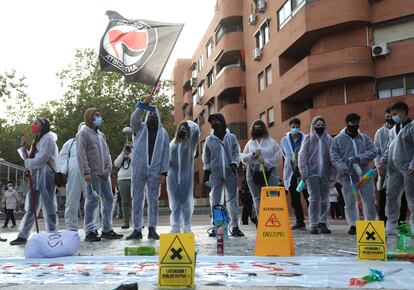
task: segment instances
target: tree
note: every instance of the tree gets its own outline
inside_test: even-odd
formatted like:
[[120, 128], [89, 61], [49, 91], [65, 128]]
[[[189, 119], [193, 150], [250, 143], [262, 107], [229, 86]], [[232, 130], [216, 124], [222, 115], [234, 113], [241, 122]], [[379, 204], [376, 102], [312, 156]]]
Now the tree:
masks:
[[[50, 102], [37, 109], [31, 117], [42, 115], [50, 120], [53, 127], [58, 136], [58, 142], [59, 148], [70, 138], [74, 137], [83, 118], [84, 112], [89, 108], [94, 107], [100, 110], [104, 120], [102, 130], [106, 136], [107, 142], [113, 157], [119, 154], [125, 141], [125, 135], [121, 132], [124, 127], [129, 126], [131, 114], [137, 101], [141, 101], [152, 92], [153, 88], [139, 83], [125, 83], [121, 74], [108, 72], [101, 72], [97, 55], [93, 49], [85, 49], [76, 51], [73, 63], [59, 73], [58, 77], [66, 91], [61, 100]], [[171, 134], [173, 130], [173, 125], [170, 118], [173, 109], [166, 92], [171, 86], [171, 82], [165, 81], [161, 89], [155, 92], [153, 105], [157, 107], [160, 112], [163, 124]]]
[[18, 76], [14, 70], [10, 72], [6, 72], [2, 75], [0, 75], [0, 110], [2, 118], [0, 118], [0, 157], [10, 162], [22, 165], [23, 162], [18, 155], [16, 150], [20, 140], [20, 136], [24, 135], [29, 133], [29, 126], [25, 125], [27, 117], [33, 105], [29, 97], [26, 92], [27, 86], [25, 76]]

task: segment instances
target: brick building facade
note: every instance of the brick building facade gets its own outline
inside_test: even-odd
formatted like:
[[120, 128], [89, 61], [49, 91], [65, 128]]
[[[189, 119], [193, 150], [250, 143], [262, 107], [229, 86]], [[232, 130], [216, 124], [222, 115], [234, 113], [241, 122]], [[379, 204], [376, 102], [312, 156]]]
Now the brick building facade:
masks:
[[392, 103], [401, 100], [406, 102], [414, 109], [414, 22], [414, 1], [407, 0], [223, 0], [218, 0], [215, 7], [215, 14], [192, 58], [177, 60], [173, 73], [174, 87], [175, 125], [185, 119], [192, 119], [200, 125], [201, 137], [195, 164], [195, 197], [208, 197], [201, 185], [203, 174], [201, 157], [204, 141], [210, 132], [210, 127], [207, 121], [209, 114], [219, 112], [224, 115], [231, 131], [237, 135], [242, 151], [248, 139], [249, 128], [254, 120], [261, 118], [267, 123], [271, 135], [278, 142], [289, 129], [288, 122], [293, 117], [301, 118], [303, 131], [308, 132], [311, 119], [318, 114], [326, 118], [330, 135], [336, 135], [344, 126], [344, 118], [347, 113], [354, 112], [362, 116], [361, 129], [373, 138], [376, 130], [384, 123], [384, 109]]

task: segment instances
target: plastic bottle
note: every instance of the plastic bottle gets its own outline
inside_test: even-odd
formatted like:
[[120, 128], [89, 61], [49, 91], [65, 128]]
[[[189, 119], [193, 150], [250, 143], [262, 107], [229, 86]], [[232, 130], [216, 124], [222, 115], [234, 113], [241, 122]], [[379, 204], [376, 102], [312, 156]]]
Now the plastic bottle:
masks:
[[224, 233], [223, 228], [218, 228], [217, 233], [217, 255], [219, 256], [223, 256], [224, 254], [224, 239], [223, 235]]
[[124, 255], [127, 256], [152, 256], [156, 255], [156, 250], [154, 247], [150, 246], [137, 246], [133, 247], [125, 247], [124, 250]]
[[306, 187], [306, 182], [303, 180], [301, 180], [298, 185], [296, 189], [296, 190], [298, 193], [302, 193], [303, 191]]

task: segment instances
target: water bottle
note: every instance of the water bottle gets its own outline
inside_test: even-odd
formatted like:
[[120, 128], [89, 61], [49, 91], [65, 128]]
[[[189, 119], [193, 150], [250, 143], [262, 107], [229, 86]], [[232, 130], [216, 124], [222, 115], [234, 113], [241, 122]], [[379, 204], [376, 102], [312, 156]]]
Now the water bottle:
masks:
[[150, 246], [137, 246], [133, 247], [125, 247], [124, 250], [124, 255], [127, 256], [152, 256], [156, 255], [156, 251], [154, 247]]
[[301, 180], [298, 185], [296, 189], [296, 190], [298, 193], [302, 193], [305, 188], [306, 188], [306, 184], [305, 180]]
[[224, 256], [224, 241], [223, 232], [224, 232], [223, 228], [218, 228], [217, 233], [217, 255], [220, 256]]

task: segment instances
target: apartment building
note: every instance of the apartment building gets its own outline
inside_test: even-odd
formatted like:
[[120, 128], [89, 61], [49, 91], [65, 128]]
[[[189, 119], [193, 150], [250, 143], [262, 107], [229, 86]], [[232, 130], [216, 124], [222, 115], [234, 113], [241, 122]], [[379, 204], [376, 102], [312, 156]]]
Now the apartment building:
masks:
[[172, 78], [176, 82], [174, 88], [175, 124], [187, 118], [193, 120], [200, 125], [201, 135], [195, 164], [195, 197], [207, 197], [208, 193], [201, 185], [203, 175], [201, 155], [204, 142], [211, 130], [207, 120], [210, 113], [220, 112], [225, 116], [230, 130], [238, 136], [242, 150], [248, 139], [248, 131], [253, 121], [260, 118], [266, 123], [273, 138], [279, 141], [289, 129], [288, 123], [291, 118], [296, 117], [302, 120], [302, 129], [307, 132], [313, 117], [322, 114], [327, 120], [329, 133], [335, 136], [344, 126], [344, 118], [347, 113], [354, 112], [362, 116], [361, 129], [373, 138], [376, 130], [384, 123], [384, 109], [392, 103], [401, 100], [407, 102], [414, 112], [414, 1], [406, 0], [218, 0], [214, 8], [215, 14], [192, 58], [177, 60]]

